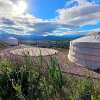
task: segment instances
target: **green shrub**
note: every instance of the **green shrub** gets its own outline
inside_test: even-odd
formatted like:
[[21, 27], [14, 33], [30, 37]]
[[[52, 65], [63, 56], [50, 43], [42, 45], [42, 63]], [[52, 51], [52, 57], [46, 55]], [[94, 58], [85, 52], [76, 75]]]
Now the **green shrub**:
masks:
[[[23, 65], [19, 65], [13, 66], [9, 61], [5, 60], [0, 62], [0, 69], [2, 72], [0, 76], [0, 98], [3, 100], [51, 100], [55, 98], [56, 98], [57, 95], [59, 95], [59, 91], [62, 89], [63, 85], [63, 81], [62, 74], [60, 70], [60, 68], [57, 62], [56, 63], [56, 59], [52, 59], [51, 62], [51, 63], [48, 68], [47, 73], [39, 69], [41, 68], [36, 68], [36, 67], [29, 57], [30, 56], [28, 56], [24, 64]], [[38, 67], [40, 66], [42, 59], [40, 62]]]
[[[52, 57], [50, 57], [50, 60], [48, 64], [42, 56], [40, 56], [37, 60], [37, 62], [33, 62], [33, 61], [30, 56], [27, 56], [26, 54], [25, 62], [22, 64], [12, 64], [10, 61], [6, 60], [1, 60], [0, 63], [0, 100], [100, 100], [100, 85], [98, 85], [98, 86], [94, 84], [94, 80], [92, 79], [78, 78], [74, 76], [66, 74], [63, 74], [60, 69], [61, 66], [59, 64], [56, 58]], [[44, 61], [46, 64], [46, 65], [43, 63]]]

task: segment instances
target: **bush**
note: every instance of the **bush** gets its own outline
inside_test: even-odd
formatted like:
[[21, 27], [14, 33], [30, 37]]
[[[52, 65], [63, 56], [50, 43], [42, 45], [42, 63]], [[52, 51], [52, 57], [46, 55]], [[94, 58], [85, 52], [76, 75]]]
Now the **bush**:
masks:
[[[1, 61], [0, 66], [0, 68], [2, 72], [0, 76], [0, 96], [2, 100], [51, 100], [55, 98], [59, 95], [60, 90], [62, 90], [63, 85], [63, 81], [62, 74], [60, 70], [60, 68], [56, 60], [57, 59], [52, 59], [50, 64], [49, 65], [48, 70], [45, 72], [41, 70], [40, 69], [38, 66], [34, 65], [35, 64], [31, 62], [31, 58], [28, 62], [28, 60], [22, 65], [18, 65], [14, 66], [8, 61], [7, 60]], [[29, 57], [28, 58], [29, 60]]]
[[56, 58], [50, 57], [50, 61], [49, 63], [45, 62], [47, 63], [47, 68], [43, 63], [44, 60], [42, 56], [39, 57], [39, 59], [37, 59], [37, 62], [33, 62], [30, 56], [26, 56], [25, 62], [22, 64], [18, 64], [16, 65], [7, 60], [0, 61], [0, 100], [100, 100], [100, 85], [95, 85], [93, 79], [78, 78], [74, 76], [68, 75], [61, 72], [59, 63], [58, 63]]

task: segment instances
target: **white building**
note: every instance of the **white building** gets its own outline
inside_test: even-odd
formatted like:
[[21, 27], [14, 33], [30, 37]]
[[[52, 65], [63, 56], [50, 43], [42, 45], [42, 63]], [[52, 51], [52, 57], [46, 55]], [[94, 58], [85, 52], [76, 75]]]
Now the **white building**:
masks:
[[68, 56], [69, 60], [81, 66], [96, 70], [96, 69], [100, 69], [100, 32], [99, 32], [95, 35], [91, 35], [87, 36], [71, 41], [70, 46], [70, 48]]

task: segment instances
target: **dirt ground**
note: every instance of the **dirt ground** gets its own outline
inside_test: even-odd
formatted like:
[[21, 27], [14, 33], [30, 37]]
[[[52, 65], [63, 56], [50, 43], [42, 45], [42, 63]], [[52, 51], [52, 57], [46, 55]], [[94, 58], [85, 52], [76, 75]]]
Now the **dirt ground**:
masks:
[[68, 73], [74, 75], [82, 77], [94, 78], [95, 79], [100, 79], [100, 74], [97, 73], [91, 70], [86, 68], [86, 67], [79, 66], [69, 61], [68, 56], [67, 58], [69, 50], [69, 49], [57, 49], [61, 52], [58, 53], [58, 57], [59, 61], [61, 64], [61, 68], [64, 73]]
[[[79, 66], [75, 64], [73, 64], [73, 63], [69, 61], [67, 56], [68, 56], [69, 49], [68, 48], [64, 49], [61, 48], [59, 49], [56, 48], [56, 50], [60, 51], [56, 54], [56, 56], [60, 64], [62, 72], [66, 73], [67, 74], [75, 75], [81, 77], [85, 77], [97, 79], [100, 79], [100, 74], [97, 73], [93, 71], [88, 69], [85, 67]], [[10, 55], [6, 53], [6, 57], [8, 55]], [[4, 51], [6, 50], [1, 50]]]

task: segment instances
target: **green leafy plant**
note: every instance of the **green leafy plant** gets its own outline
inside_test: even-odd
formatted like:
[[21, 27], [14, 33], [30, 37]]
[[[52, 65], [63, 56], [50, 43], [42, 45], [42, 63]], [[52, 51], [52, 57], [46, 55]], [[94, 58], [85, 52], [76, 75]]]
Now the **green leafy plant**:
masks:
[[95, 85], [93, 79], [80, 78], [70, 75], [62, 73], [61, 68], [60, 70], [61, 66], [59, 64], [58, 60], [54, 57], [50, 56], [50, 59], [47, 63], [46, 60], [41, 56], [36, 59], [38, 60], [33, 60], [29, 55], [25, 55], [25, 59], [23, 63], [19, 64], [15, 64], [8, 60], [1, 60], [0, 63], [0, 100], [99, 100], [100, 98], [100, 85], [96, 86]]
[[59, 66], [56, 61], [56, 60], [52, 58], [53, 59], [49, 62], [51, 63], [48, 68], [46, 72], [42, 71], [40, 67], [45, 67], [42, 64], [42, 55], [40, 58], [40, 63], [36, 63], [35, 66], [30, 56], [26, 56], [26, 58], [25, 63], [14, 66], [13, 67], [12, 63], [6, 60], [0, 62], [0, 69], [2, 73], [1, 72], [0, 79], [0, 96], [2, 100], [51, 100], [56, 97], [56, 96], [62, 88], [63, 84], [62, 85], [63, 81], [62, 74], [60, 70]]

